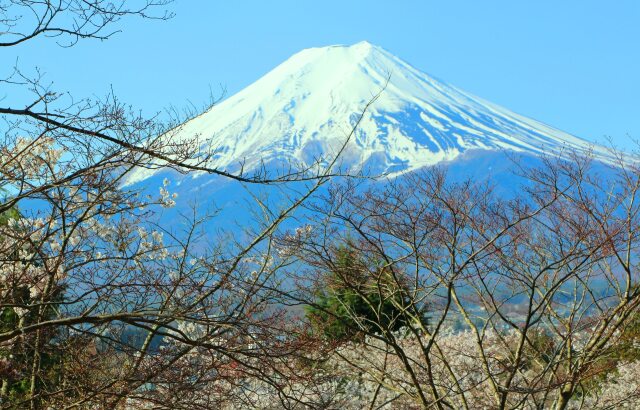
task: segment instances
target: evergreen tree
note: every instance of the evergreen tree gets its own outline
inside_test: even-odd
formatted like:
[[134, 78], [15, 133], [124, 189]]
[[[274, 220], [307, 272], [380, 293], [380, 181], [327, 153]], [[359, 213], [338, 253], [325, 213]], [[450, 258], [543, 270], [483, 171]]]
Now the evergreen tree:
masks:
[[[315, 304], [306, 308], [306, 313], [315, 330], [331, 340], [347, 340], [359, 337], [367, 333], [379, 333], [383, 331], [395, 331], [403, 327], [412, 325], [411, 315], [407, 312], [408, 300], [406, 296], [407, 288], [392, 276], [392, 272], [375, 261], [370, 261], [355, 248], [341, 245], [335, 252], [330, 268], [321, 279], [319, 288], [315, 296]], [[426, 312], [419, 312], [420, 320], [426, 325]]]
[[[6, 345], [0, 345], [0, 403], [19, 406], [30, 394], [39, 392], [43, 387], [52, 388], [59, 383], [59, 368], [62, 362], [62, 358], [56, 346], [56, 335], [51, 329], [23, 336]], [[0, 292], [3, 296], [2, 302], [5, 306], [0, 309], [0, 332], [6, 332], [26, 327], [31, 324], [55, 318], [60, 304], [63, 300], [64, 286], [57, 285], [51, 290], [44, 300], [45, 306], [41, 308], [23, 308], [29, 306], [38, 306], [42, 301], [40, 295], [33, 295], [30, 291], [29, 285], [11, 280], [4, 280], [0, 285]], [[10, 220], [20, 218], [20, 214], [15, 208], [0, 214], [0, 226], [7, 226]], [[29, 264], [40, 265], [37, 260], [22, 261], [16, 250], [10, 263], [25, 266]], [[36, 315], [42, 316], [39, 320]], [[34, 368], [36, 372], [34, 377]]]

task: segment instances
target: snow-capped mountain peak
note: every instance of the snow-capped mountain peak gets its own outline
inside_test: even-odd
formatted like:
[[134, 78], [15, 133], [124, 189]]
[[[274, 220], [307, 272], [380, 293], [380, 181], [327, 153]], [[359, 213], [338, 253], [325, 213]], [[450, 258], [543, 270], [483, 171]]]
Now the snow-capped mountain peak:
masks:
[[[179, 134], [189, 139], [197, 135], [207, 140], [218, 153], [214, 166], [230, 170], [242, 162], [246, 170], [263, 162], [298, 162], [309, 163], [320, 157], [329, 156], [342, 144], [369, 101], [380, 91], [380, 96], [366, 112], [342, 160], [346, 164], [357, 167], [368, 165], [378, 171], [394, 173], [411, 170], [454, 158], [468, 150], [510, 150], [534, 154], [566, 148], [586, 149], [590, 146], [586, 141], [478, 98], [425, 74], [383, 49], [365, 41], [349, 46], [333, 46], [305, 49], [294, 55], [251, 85], [184, 124]], [[139, 174], [132, 179], [142, 179], [145, 175]]]

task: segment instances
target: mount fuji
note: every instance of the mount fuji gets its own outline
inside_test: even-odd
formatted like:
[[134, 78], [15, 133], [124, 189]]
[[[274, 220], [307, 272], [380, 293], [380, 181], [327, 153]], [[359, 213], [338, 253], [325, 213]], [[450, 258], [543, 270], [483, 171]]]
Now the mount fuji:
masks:
[[[484, 158], [483, 167], [501, 152], [512, 152], [534, 157], [544, 153], [557, 153], [567, 150], [589, 151], [606, 162], [607, 150], [584, 140], [471, 95], [428, 75], [381, 48], [365, 41], [349, 46], [333, 46], [305, 49], [294, 55], [251, 85], [182, 125], [176, 139], [200, 137], [215, 153], [212, 165], [230, 172], [237, 172], [241, 163], [245, 172], [266, 164], [311, 164], [319, 158], [330, 157], [342, 145], [361, 115], [361, 120], [341, 157], [341, 163], [353, 169], [366, 169], [376, 173], [396, 175], [443, 162], [453, 163], [468, 158]], [[129, 183], [139, 182], [161, 171], [136, 170], [129, 177]], [[363, 112], [364, 108], [376, 93], [379, 97]]]

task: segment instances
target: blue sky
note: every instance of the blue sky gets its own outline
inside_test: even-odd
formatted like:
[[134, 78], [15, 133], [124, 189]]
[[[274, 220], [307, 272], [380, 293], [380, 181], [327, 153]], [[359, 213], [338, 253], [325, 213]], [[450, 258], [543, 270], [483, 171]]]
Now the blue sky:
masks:
[[123, 31], [108, 41], [85, 41], [72, 48], [61, 49], [51, 40], [40, 40], [3, 51], [3, 69], [7, 69], [18, 58], [20, 68], [27, 69], [37, 65], [58, 90], [70, 91], [76, 97], [106, 94], [111, 86], [121, 99], [149, 113], [171, 106], [183, 107], [192, 102], [197, 105], [206, 102], [211, 88], [216, 94], [222, 86], [231, 95], [254, 81], [295, 52], [308, 47], [369, 41], [386, 49], [420, 69], [478, 96], [592, 141], [603, 141], [607, 135], [623, 148], [630, 145], [627, 135], [640, 139], [640, 1], [542, 0], [528, 1], [496, 0], [386, 1], [233, 1], [177, 0], [170, 8], [177, 15], [169, 22], [125, 20], [119, 26]]

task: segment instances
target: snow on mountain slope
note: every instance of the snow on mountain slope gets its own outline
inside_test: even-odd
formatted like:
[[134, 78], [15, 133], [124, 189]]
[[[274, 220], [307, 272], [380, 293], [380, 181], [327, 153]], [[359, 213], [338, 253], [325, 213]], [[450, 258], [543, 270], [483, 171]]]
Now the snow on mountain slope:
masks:
[[[206, 140], [217, 151], [214, 166], [231, 170], [242, 161], [246, 170], [265, 162], [297, 162], [310, 163], [316, 158], [330, 156], [343, 142], [368, 101], [386, 85], [379, 98], [365, 113], [362, 121], [343, 158], [344, 164], [356, 167], [366, 165], [374, 170], [393, 173], [411, 170], [454, 158], [468, 150], [509, 150], [527, 153], [555, 152], [563, 148], [588, 149], [591, 145], [584, 140], [485, 101], [435, 79], [382, 49], [363, 41], [351, 46], [334, 46], [307, 49], [295, 54], [256, 82], [185, 124], [179, 135], [188, 138], [198, 136]], [[130, 182], [147, 178], [146, 171], [140, 170], [131, 175]], [[591, 147], [599, 154], [606, 155], [601, 148]]]

